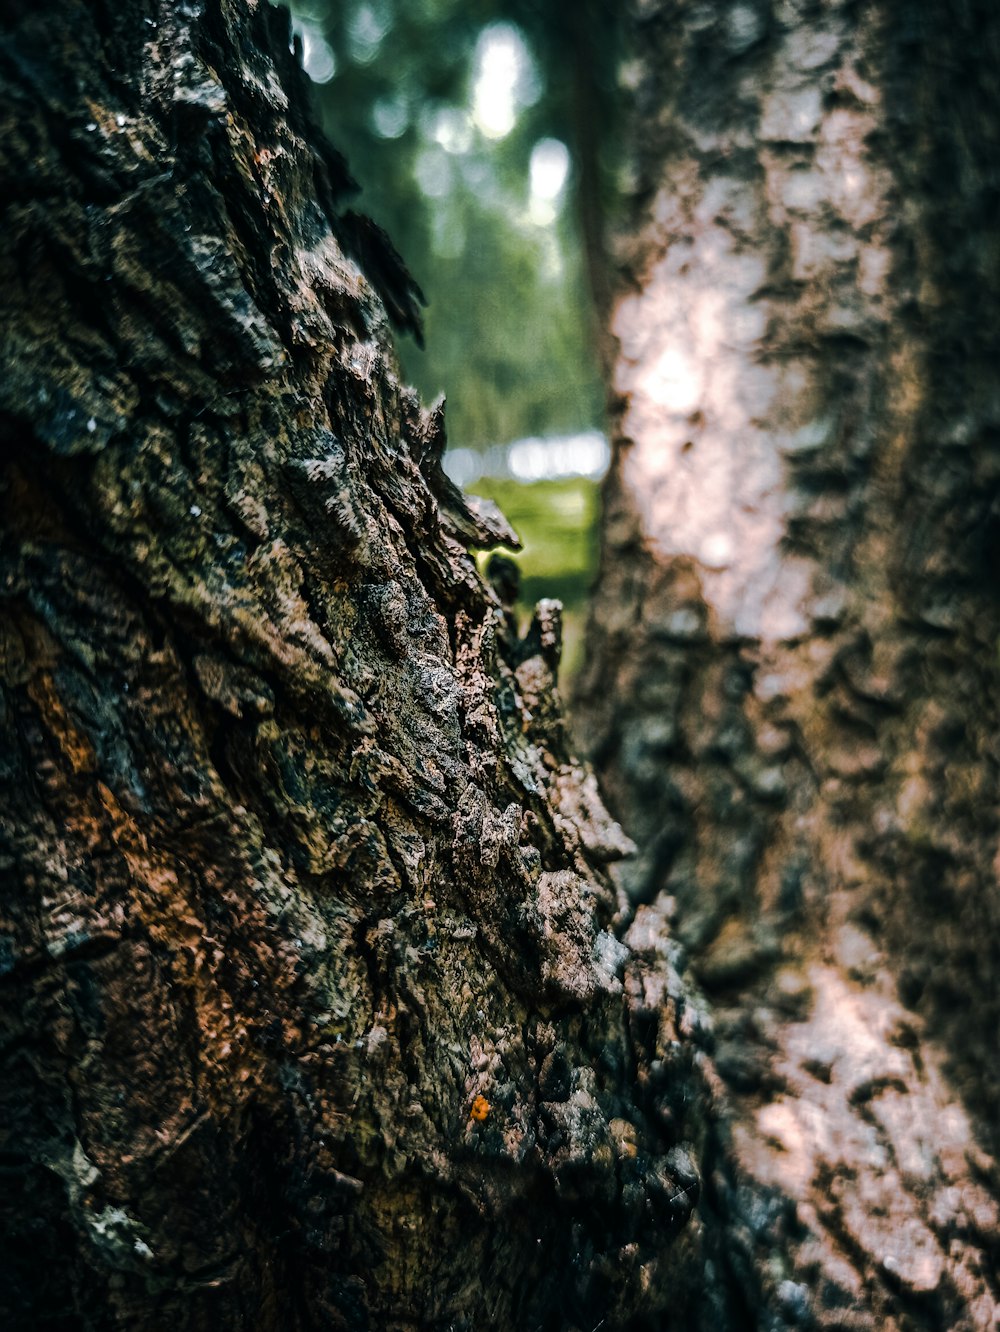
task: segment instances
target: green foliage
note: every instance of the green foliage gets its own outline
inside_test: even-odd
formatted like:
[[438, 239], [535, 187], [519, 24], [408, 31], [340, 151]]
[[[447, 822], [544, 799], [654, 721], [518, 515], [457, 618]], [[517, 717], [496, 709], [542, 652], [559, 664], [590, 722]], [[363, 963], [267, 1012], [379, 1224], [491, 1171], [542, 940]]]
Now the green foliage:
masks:
[[[451, 442], [474, 447], [527, 435], [568, 432], [601, 424], [603, 395], [593, 350], [593, 316], [585, 276], [578, 210], [571, 205], [574, 188], [603, 191], [592, 170], [595, 117], [604, 126], [615, 76], [612, 7], [588, 0], [568, 10], [549, 0], [292, 0], [306, 67], [318, 80], [315, 98], [323, 124], [363, 187], [358, 205], [385, 227], [429, 299], [424, 352], [408, 344], [400, 349], [405, 372], [427, 398], [446, 391]], [[563, 188], [547, 195], [532, 190], [532, 155], [544, 141], [551, 162], [569, 147], [570, 172]], [[484, 63], [509, 75], [510, 123], [476, 99], [484, 86]]]
[[589, 592], [597, 570], [599, 488], [595, 480], [580, 477], [523, 484], [512, 480], [483, 479], [469, 489], [497, 501], [522, 541], [524, 551], [513, 555], [521, 570], [520, 606], [527, 616], [536, 601], [543, 597], [556, 597], [564, 603], [564, 638], [563, 677], [573, 674], [580, 664], [583, 624]]

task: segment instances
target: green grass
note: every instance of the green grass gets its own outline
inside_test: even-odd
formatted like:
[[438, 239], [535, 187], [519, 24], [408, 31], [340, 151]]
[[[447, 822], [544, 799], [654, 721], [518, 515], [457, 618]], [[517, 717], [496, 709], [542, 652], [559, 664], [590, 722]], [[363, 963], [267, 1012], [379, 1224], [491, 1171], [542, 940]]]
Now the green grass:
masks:
[[599, 484], [585, 477], [522, 483], [485, 477], [469, 488], [473, 492], [496, 501], [524, 544], [522, 553], [504, 551], [516, 560], [522, 573], [519, 606], [525, 623], [536, 601], [544, 597], [558, 598], [564, 605], [564, 652], [561, 672], [565, 680], [580, 666], [583, 630], [589, 593], [596, 572], [598, 547], [597, 524], [599, 497]]

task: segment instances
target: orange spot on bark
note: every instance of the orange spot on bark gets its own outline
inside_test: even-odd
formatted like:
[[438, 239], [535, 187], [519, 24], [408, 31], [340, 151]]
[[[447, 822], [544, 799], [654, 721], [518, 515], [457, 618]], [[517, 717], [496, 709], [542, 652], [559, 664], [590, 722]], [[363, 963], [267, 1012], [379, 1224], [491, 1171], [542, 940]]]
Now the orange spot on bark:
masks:
[[92, 745], [75, 724], [60, 699], [52, 676], [48, 672], [36, 675], [29, 684], [27, 692], [38, 708], [43, 720], [75, 774], [94, 771], [96, 767], [96, 759]]
[[469, 1116], [471, 1120], [481, 1123], [487, 1119], [491, 1109], [491, 1105], [485, 1097], [481, 1094], [476, 1096], [470, 1109]]

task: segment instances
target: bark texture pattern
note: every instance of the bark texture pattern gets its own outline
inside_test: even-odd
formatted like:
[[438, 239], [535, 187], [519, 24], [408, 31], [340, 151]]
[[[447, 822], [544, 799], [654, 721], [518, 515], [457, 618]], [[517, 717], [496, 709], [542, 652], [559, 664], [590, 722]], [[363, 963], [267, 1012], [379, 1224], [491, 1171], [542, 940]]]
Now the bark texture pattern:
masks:
[[652, 0], [633, 6], [639, 201], [616, 320], [620, 435], [607, 492], [603, 562], [580, 701], [582, 725], [613, 804], [642, 848], [626, 877], [630, 893], [673, 924], [714, 1007], [719, 1116], [710, 1132], [703, 1225], [708, 1278], [692, 1326], [992, 1329], [998, 1320], [998, 938], [998, 519], [1000, 515], [1000, 272], [995, 227], [1000, 185], [1000, 104], [994, 84], [1000, 26], [990, 5], [682, 4]]
[[443, 409], [424, 410], [398, 382], [386, 318], [415, 323], [414, 290], [392, 249], [371, 225], [340, 211], [347, 173], [311, 131], [283, 14], [253, 0], [14, 3], [0, 17], [0, 340], [0, 700], [1, 829], [0, 1320], [5, 1328], [502, 1329], [646, 1326], [670, 1297], [667, 1249], [693, 1206], [697, 1180], [683, 1136], [699, 1013], [686, 1001], [658, 920], [632, 925], [603, 867], [629, 846], [601, 806], [592, 777], [569, 759], [556, 695], [559, 607], [542, 602], [527, 638], [518, 638], [467, 550], [512, 539], [500, 515], [468, 504], [442, 475]]

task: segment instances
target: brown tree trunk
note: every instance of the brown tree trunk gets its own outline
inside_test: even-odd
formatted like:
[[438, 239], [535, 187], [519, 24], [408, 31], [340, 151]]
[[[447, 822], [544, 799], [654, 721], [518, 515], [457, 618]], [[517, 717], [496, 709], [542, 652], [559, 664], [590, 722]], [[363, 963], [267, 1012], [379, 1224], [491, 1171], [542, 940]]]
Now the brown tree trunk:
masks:
[[998, 1320], [998, 1035], [1000, 976], [998, 635], [1000, 265], [996, 234], [1000, 190], [1000, 20], [991, 4], [692, 4], [650, 0], [633, 6], [638, 88], [633, 113], [641, 187], [617, 316], [619, 436], [606, 496], [603, 558], [579, 717], [612, 803], [642, 848], [625, 879], [641, 914], [672, 923], [714, 1008], [720, 1094], [708, 1138], [701, 1242], [710, 1277], [689, 1326], [988, 1329]]
[[628, 847], [567, 750], [555, 692], [559, 610], [542, 602], [527, 638], [518, 639], [467, 551], [506, 536], [498, 513], [471, 509], [440, 472], [444, 419], [399, 385], [385, 317], [414, 321], [406, 272], [376, 230], [336, 209], [347, 176], [311, 130], [283, 16], [258, 0], [63, 0], [48, 6], [10, 0], [0, 18], [0, 325], [5, 367], [0, 387], [2, 832], [0, 1094], [0, 1322], [5, 1328], [546, 1329], [653, 1326], [672, 1298], [670, 1241], [689, 1213], [698, 1186], [684, 1139], [696, 1019], [676, 978], [664, 929], [647, 924], [622, 945], [630, 914], [602, 867]]

